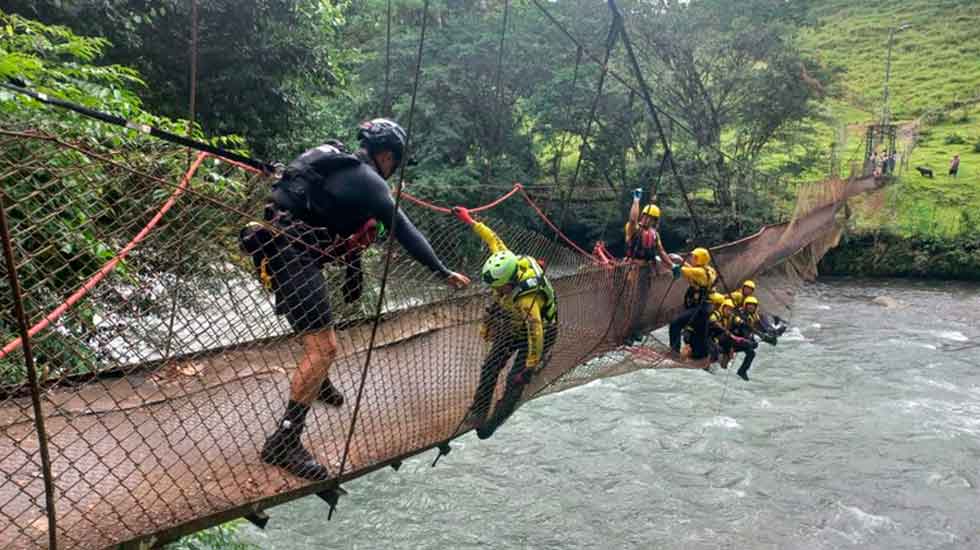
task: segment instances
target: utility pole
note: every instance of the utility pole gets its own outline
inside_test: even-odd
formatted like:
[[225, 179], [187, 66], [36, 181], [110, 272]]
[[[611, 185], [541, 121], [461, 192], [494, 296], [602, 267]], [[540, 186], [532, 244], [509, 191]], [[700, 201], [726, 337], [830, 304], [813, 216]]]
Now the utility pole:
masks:
[[884, 81], [882, 114], [881, 121], [881, 127], [887, 126], [890, 122], [889, 93], [889, 85], [891, 64], [892, 50], [894, 42], [894, 37], [896, 33], [911, 27], [911, 24], [906, 23], [898, 27], [892, 27], [889, 31], [889, 37], [886, 61], [886, 68]]

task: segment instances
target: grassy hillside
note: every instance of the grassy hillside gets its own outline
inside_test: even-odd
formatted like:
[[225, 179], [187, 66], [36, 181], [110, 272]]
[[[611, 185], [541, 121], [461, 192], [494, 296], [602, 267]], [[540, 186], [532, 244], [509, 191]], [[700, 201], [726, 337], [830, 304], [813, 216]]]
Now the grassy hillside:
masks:
[[[886, 215], [866, 215], [857, 221], [861, 229], [881, 229], [904, 236], [954, 237], [967, 230], [962, 211], [980, 211], [980, 3], [975, 0], [869, 0], [857, 3], [846, 0], [823, 0], [814, 2], [809, 13], [815, 25], [801, 35], [802, 46], [823, 62], [842, 69], [843, 98], [827, 102], [827, 112], [849, 128], [845, 160], [861, 149], [863, 125], [880, 118], [882, 89], [890, 28], [908, 24], [908, 28], [895, 34], [890, 85], [891, 108], [894, 122], [918, 128], [915, 146], [908, 160], [909, 167], [875, 207], [884, 210]], [[953, 154], [962, 157], [958, 179], [945, 176]], [[826, 127], [817, 131], [827, 148], [836, 132]], [[933, 180], [920, 176], [914, 166], [930, 167], [936, 175]]]
[[980, 3], [973, 0], [867, 0], [860, 2], [845, 0], [824, 0], [813, 2], [810, 15], [817, 25], [802, 36], [803, 46], [825, 62], [846, 69], [844, 81], [848, 102], [872, 112], [878, 113], [886, 64], [889, 28], [909, 24], [908, 28], [895, 34], [890, 85], [891, 109], [897, 119], [911, 119], [954, 102], [980, 97]]

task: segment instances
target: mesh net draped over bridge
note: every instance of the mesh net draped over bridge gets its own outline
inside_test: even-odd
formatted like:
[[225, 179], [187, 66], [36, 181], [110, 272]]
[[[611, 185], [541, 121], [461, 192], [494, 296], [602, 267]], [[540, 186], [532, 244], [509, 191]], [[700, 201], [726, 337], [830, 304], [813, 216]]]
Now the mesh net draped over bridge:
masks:
[[[0, 129], [0, 176], [15, 265], [4, 264], [0, 302], [3, 317], [0, 359], [0, 548], [31, 548], [46, 545], [50, 534], [44, 487], [46, 478], [54, 484], [54, 523], [59, 548], [97, 548], [207, 525], [323, 489], [261, 463], [258, 452], [282, 411], [301, 346], [256, 279], [249, 259], [237, 249], [237, 231], [248, 221], [259, 220], [270, 181], [253, 171], [201, 154], [182, 176], [171, 169], [186, 151], [168, 146], [137, 158], [106, 149], [90, 149], [30, 130]], [[351, 428], [353, 398], [361, 382], [383, 257], [378, 247], [365, 258], [365, 291], [359, 305], [345, 306], [341, 296], [334, 296], [341, 348], [330, 378], [349, 400], [342, 408], [314, 405], [304, 437], [307, 447], [343, 481], [431, 448], [473, 427], [464, 423], [488, 347], [478, 332], [489, 297], [479, 284], [454, 292], [396, 248], [357, 423]], [[626, 277], [629, 266], [598, 267], [589, 256], [546, 235], [498, 221], [488, 208], [481, 213], [514, 251], [544, 259], [559, 300], [560, 334], [545, 368], [524, 394], [525, 399], [624, 370], [622, 365], [592, 360], [622, 346], [631, 332], [662, 327], [680, 308], [684, 288], [667, 274], [655, 275], [644, 293]], [[811, 263], [837, 241], [836, 213], [847, 197], [874, 187], [873, 179], [834, 180], [801, 187], [793, 219], [712, 251], [718, 266], [731, 283], [802, 257]], [[486, 253], [476, 236], [445, 212], [406, 197], [403, 207], [451, 268], [475, 276]], [[11, 267], [19, 277], [35, 362], [51, 468], [45, 472], [18, 327], [11, 314], [16, 296], [7, 282]], [[496, 206], [550, 223], [528, 193], [518, 188]], [[342, 288], [343, 268], [328, 268], [335, 292]], [[348, 433], [353, 434], [348, 456], [343, 456]]]

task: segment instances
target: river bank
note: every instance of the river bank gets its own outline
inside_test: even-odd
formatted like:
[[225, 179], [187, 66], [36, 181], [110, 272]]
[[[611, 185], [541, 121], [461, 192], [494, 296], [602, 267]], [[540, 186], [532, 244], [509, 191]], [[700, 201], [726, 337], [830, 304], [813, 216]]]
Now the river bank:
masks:
[[865, 233], [850, 233], [844, 236], [838, 246], [827, 253], [818, 265], [821, 275], [845, 275], [867, 277], [893, 277], [980, 281], [980, 235], [966, 235], [951, 239], [935, 237], [906, 237], [887, 232], [869, 232]]

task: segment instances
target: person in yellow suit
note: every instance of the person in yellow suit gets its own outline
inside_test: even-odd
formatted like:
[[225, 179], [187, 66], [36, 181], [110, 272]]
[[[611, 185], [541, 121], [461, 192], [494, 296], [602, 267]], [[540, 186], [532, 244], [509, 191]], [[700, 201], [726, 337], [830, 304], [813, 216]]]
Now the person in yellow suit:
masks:
[[[457, 207], [452, 210], [457, 218], [471, 227], [492, 252], [481, 268], [481, 279], [492, 288], [493, 300], [481, 332], [492, 345], [483, 366], [471, 409], [471, 417], [477, 426], [478, 438], [487, 439], [514, 412], [524, 388], [539, 371], [557, 338], [558, 330], [557, 302], [555, 292], [538, 261], [531, 257], [514, 254], [499, 237], [486, 225], [475, 221], [465, 208]], [[499, 372], [516, 352], [513, 365], [508, 375], [504, 394], [496, 406], [492, 418], [486, 420]]]
[[756, 289], [756, 285], [754, 281], [750, 280], [745, 280], [739, 290], [731, 292], [729, 296], [736, 308], [742, 308], [744, 299], [753, 295]]
[[706, 248], [698, 247], [693, 250], [690, 255], [691, 260], [676, 268], [689, 284], [684, 300], [684, 311], [671, 322], [669, 328], [669, 339], [671, 351], [674, 358], [680, 358], [682, 332], [687, 327], [691, 327], [691, 359], [700, 360], [709, 357], [709, 317], [711, 310], [710, 294], [714, 291], [717, 273], [710, 265], [710, 253]]

